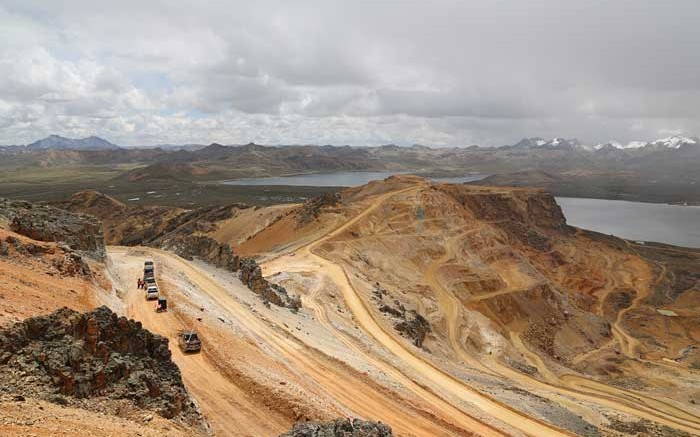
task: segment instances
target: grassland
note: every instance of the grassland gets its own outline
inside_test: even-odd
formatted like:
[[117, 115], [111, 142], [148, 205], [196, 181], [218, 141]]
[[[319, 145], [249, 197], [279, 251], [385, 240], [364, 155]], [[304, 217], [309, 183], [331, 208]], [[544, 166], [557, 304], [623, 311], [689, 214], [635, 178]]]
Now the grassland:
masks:
[[338, 191], [338, 187], [255, 186], [240, 186], [226, 185], [210, 182], [196, 182], [185, 180], [170, 180], [127, 181], [119, 176], [136, 166], [130, 165], [117, 166], [79, 166], [48, 168], [32, 167], [0, 172], [0, 197], [37, 201], [53, 201], [65, 199], [75, 192], [88, 189], [99, 191], [131, 204], [165, 205], [192, 208], [207, 205], [239, 202], [255, 205], [264, 205], [284, 203], [295, 203], [326, 192]]

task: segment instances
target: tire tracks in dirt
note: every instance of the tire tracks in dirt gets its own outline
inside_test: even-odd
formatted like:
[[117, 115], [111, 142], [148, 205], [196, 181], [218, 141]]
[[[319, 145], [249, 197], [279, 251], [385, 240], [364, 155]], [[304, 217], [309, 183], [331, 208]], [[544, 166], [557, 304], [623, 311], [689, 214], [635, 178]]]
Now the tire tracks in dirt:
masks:
[[[227, 314], [243, 323], [249, 330], [277, 351], [276, 356], [288, 361], [292, 369], [307, 376], [326, 391], [330, 397], [356, 414], [365, 418], [383, 421], [392, 425], [397, 435], [414, 436], [434, 436], [471, 435], [472, 428], [486, 426], [468, 416], [461, 417], [445, 414], [439, 419], [430, 416], [430, 411], [422, 411], [408, 404], [395, 394], [377, 386], [362, 375], [306, 346], [281, 329], [275, 329], [251, 312], [249, 308], [236, 300], [231, 294], [237, 291], [219, 283], [217, 279], [175, 255], [155, 249], [139, 247], [140, 251], [158, 259], [161, 267], [183, 274]], [[201, 355], [178, 356], [178, 352], [174, 349], [173, 354], [176, 361], [181, 367], [185, 381], [216, 429], [223, 435], [277, 435], [269, 432], [261, 433], [241, 434], [241, 418], [231, 412], [239, 398], [244, 399], [246, 394], [226, 387], [232, 384], [214, 365], [207, 365], [206, 358]], [[159, 333], [167, 335], [174, 342], [172, 321], [162, 317], [167, 314], [157, 314], [149, 309], [150, 305], [144, 305], [139, 292], [130, 294], [130, 314], [145, 321], [144, 325]], [[204, 339], [204, 347], [218, 347]], [[504, 434], [492, 432], [483, 434], [490, 437]], [[112, 248], [113, 253], [126, 250], [122, 248]], [[253, 417], [254, 422], [266, 419]], [[139, 271], [135, 270], [134, 277], [138, 277]], [[194, 379], [197, 374], [202, 379]]]

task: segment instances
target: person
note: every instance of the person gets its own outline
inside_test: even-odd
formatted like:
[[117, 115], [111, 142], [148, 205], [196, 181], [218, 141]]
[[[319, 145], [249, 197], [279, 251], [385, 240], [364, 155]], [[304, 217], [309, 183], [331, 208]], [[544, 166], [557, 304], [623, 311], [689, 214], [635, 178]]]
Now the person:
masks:
[[140, 289], [142, 288], [142, 282], [141, 278], [137, 278], [137, 288]]

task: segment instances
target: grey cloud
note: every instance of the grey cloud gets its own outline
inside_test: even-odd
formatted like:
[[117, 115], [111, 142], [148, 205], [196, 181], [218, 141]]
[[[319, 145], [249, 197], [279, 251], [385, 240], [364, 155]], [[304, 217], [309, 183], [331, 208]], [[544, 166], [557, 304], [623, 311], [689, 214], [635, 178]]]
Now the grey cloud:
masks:
[[[696, 56], [700, 32], [700, 3], [691, 0], [665, 1], [594, 0], [582, 2], [543, 0], [397, 2], [391, 1], [270, 1], [250, 2], [215, 0], [194, 4], [188, 0], [97, 2], [80, 1], [0, 0], [0, 143], [28, 142], [43, 133], [100, 134], [125, 143], [215, 141], [236, 143], [252, 140], [279, 143], [301, 142], [367, 144], [390, 142], [401, 144], [500, 145], [528, 136], [576, 136], [587, 142], [652, 138], [666, 130], [700, 134], [700, 56]], [[129, 78], [144, 74], [164, 78], [162, 86], [141, 88]]]

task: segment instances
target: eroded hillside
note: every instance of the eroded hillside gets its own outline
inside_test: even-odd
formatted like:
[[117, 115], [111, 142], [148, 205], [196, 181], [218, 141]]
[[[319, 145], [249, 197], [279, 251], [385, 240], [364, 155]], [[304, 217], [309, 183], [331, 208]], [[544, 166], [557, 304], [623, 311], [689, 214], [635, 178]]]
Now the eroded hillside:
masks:
[[[480, 407], [487, 411], [502, 402], [529, 413], [536, 418], [584, 435], [613, 432], [623, 424], [647, 421], [691, 433], [697, 432], [698, 410], [693, 404], [700, 394], [694, 381], [698, 374], [698, 335], [697, 316], [698, 274], [690, 265], [700, 259], [696, 251], [642, 245], [570, 228], [552, 196], [538, 190], [431, 184], [418, 178], [400, 177], [345, 191], [337, 203], [325, 206], [315, 219], [305, 223], [301, 206], [239, 246], [243, 252], [258, 246], [265, 272], [291, 290], [302, 294], [304, 305], [312, 308], [338, 336], [358, 324], [403, 364], [422, 374], [437, 369], [431, 383], [445, 396], [461, 396], [456, 384], [439, 384], [445, 376], [465, 382], [488, 400]], [[523, 419], [511, 419], [505, 414], [499, 419], [522, 430]], [[551, 407], [555, 404], [574, 414], [576, 419]], [[463, 397], [478, 405], [482, 398]]]

